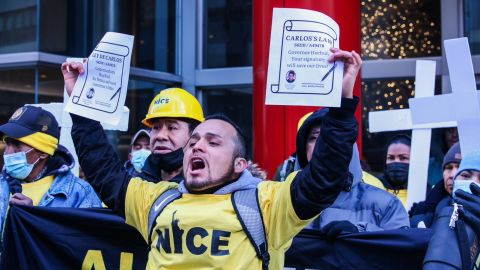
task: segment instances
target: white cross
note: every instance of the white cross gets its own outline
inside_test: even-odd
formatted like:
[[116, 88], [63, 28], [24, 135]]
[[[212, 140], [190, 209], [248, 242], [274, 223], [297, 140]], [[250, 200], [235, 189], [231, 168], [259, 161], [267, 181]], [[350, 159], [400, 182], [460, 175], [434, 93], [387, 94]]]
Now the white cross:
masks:
[[452, 89], [452, 93], [438, 96], [409, 100], [410, 107], [413, 115], [412, 121], [419, 124], [426, 123], [437, 123], [443, 121], [450, 121], [457, 120], [461, 151], [463, 156], [474, 150], [480, 150], [480, 95], [476, 88], [476, 83], [470, 51], [467, 37], [458, 39], [446, 40], [444, 44]]
[[[68, 97], [65, 91], [64, 96], [64, 103], [33, 104], [30, 105], [39, 107], [52, 113], [55, 117], [61, 128], [60, 138], [59, 143], [66, 147], [71, 154], [74, 158], [75, 162], [75, 166], [72, 170], [73, 173], [78, 176], [79, 172], [79, 164], [75, 149], [71, 135], [72, 121], [69, 113], [64, 111], [64, 107], [68, 101]], [[122, 119], [118, 125], [119, 126], [114, 126], [104, 123], [102, 125], [105, 130], [115, 130], [124, 131], [128, 130], [129, 110], [125, 105], [122, 117]]]
[[[412, 130], [412, 136], [410, 158], [406, 209], [410, 209], [413, 203], [424, 200], [425, 199], [428, 174], [428, 167], [430, 150], [431, 128], [450, 127], [457, 125], [454, 121], [448, 121], [433, 123], [426, 122], [421, 125], [412, 124], [413, 111], [409, 109], [401, 109], [399, 110], [393, 110], [373, 112], [369, 113], [369, 132], [397, 131], [404, 130]], [[416, 61], [416, 67], [415, 98], [430, 97], [434, 95], [435, 77], [435, 71], [436, 63], [433, 61], [422, 61]]]

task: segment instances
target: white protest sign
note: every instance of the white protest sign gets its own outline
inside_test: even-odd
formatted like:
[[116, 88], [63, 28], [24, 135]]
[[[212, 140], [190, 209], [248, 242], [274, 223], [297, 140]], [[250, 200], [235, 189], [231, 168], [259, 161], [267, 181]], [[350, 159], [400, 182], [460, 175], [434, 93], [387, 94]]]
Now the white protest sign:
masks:
[[79, 76], [76, 83], [72, 94], [65, 109], [66, 111], [108, 124], [116, 125], [120, 122], [123, 112], [123, 106], [126, 98], [134, 36], [111, 32], [107, 32], [88, 58], [88, 61], [85, 65], [85, 73]]
[[476, 88], [476, 83], [470, 51], [467, 37], [456, 39], [446, 40], [444, 44], [452, 89], [452, 94], [443, 95], [419, 99], [412, 99], [408, 101], [411, 109], [415, 114], [412, 118], [413, 124], [422, 124], [426, 122], [436, 122], [456, 120], [458, 126], [459, 140], [463, 157], [470, 152], [480, 149], [480, 140], [477, 138], [480, 133], [480, 103], [479, 94]]
[[[412, 136], [409, 171], [406, 209], [410, 209], [413, 202], [424, 200], [426, 194], [426, 190], [428, 173], [428, 165], [430, 148], [431, 128], [449, 126], [454, 126], [456, 122], [443, 122], [434, 124], [428, 123], [424, 123], [421, 125], [412, 125], [412, 111], [408, 109], [402, 109], [400, 110], [394, 110], [373, 112], [369, 113], [369, 132], [375, 132], [408, 130], [412, 129]], [[435, 69], [436, 63], [433, 61], [416, 61], [416, 68], [415, 98], [434, 96], [435, 76]]]
[[398, 109], [396, 110], [378, 111], [369, 113], [369, 132], [373, 133], [380, 132], [408, 130], [424, 128], [435, 128], [456, 127], [457, 124], [453, 117], [451, 121], [441, 121], [430, 123], [426, 122], [423, 124], [414, 124], [412, 120], [412, 111], [409, 109]]
[[339, 107], [341, 100], [343, 73], [343, 62], [339, 61], [330, 63], [326, 60], [331, 55], [330, 48], [339, 48], [339, 26], [334, 20], [322, 13], [310, 10], [286, 8], [274, 8], [273, 12], [268, 72], [266, 88], [266, 99], [265, 104], [276, 105], [294, 105]]
[[[432, 130], [429, 128], [416, 128], [412, 130], [412, 134], [408, 180], [406, 209], [410, 209], [414, 202], [424, 201], [425, 199], [427, 191], [429, 159], [430, 155], [431, 137]], [[436, 63], [433, 61], [416, 61], [415, 88], [415, 97], [424, 97], [433, 96], [435, 91], [435, 75]]]

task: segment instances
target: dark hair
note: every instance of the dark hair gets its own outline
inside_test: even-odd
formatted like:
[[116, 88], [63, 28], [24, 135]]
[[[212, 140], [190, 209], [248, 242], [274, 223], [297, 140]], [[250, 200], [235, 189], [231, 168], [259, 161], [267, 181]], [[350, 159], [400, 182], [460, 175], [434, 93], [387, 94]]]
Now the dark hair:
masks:
[[185, 118], [180, 119], [184, 121], [188, 124], [189, 132], [192, 133], [193, 131], [201, 122], [198, 121], [193, 119]]
[[394, 136], [388, 141], [386, 149], [388, 150], [388, 147], [393, 144], [402, 144], [406, 145], [410, 147], [411, 145], [411, 138], [409, 135], [405, 134], [399, 134]]
[[388, 149], [391, 145], [396, 144], [402, 144], [411, 147], [411, 138], [409, 135], [405, 134], [401, 133], [403, 134], [398, 134], [390, 138], [387, 143], [384, 152], [384, 158], [385, 156], [384, 164], [385, 164], [388, 153]]
[[235, 144], [234, 157], [246, 158], [246, 138], [241, 128], [232, 120], [229, 117], [222, 113], [217, 113], [206, 117], [205, 120], [220, 120], [228, 123], [233, 126], [237, 133], [236, 136], [235, 140]]

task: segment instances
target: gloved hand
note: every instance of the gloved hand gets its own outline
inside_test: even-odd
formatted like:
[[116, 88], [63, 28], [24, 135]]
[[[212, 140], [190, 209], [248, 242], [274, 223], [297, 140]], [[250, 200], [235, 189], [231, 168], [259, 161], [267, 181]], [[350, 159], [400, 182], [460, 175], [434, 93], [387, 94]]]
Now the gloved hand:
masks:
[[472, 194], [466, 192], [462, 190], [458, 190], [455, 192], [456, 198], [453, 200], [457, 203], [463, 205], [463, 210], [461, 211], [464, 221], [478, 234], [480, 234], [480, 187], [473, 183], [469, 186]]
[[344, 220], [340, 221], [333, 221], [324, 226], [323, 230], [322, 230], [325, 235], [328, 242], [332, 242], [340, 235], [342, 235], [359, 232], [357, 227], [355, 225], [348, 221]]
[[3, 169], [2, 174], [4, 178], [7, 182], [9, 187], [9, 191], [11, 194], [20, 193], [22, 192], [22, 187], [19, 179], [14, 178], [7, 174], [5, 170], [4, 171]]

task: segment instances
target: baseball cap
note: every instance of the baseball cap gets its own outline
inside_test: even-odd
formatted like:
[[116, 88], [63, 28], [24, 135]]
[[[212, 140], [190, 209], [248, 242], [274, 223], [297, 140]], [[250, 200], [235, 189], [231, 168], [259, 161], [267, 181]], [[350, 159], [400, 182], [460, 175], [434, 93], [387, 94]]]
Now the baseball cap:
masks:
[[134, 145], [135, 141], [141, 136], [145, 136], [149, 138], [150, 140], [150, 135], [149, 131], [148, 131], [145, 129], [141, 129], [135, 133], [131, 140], [130, 146]]
[[0, 137], [7, 136], [18, 140], [38, 150], [48, 154], [53, 155], [58, 145], [60, 134], [60, 128], [53, 114], [39, 107], [26, 105], [16, 110], [10, 118], [7, 123], [0, 126]]

